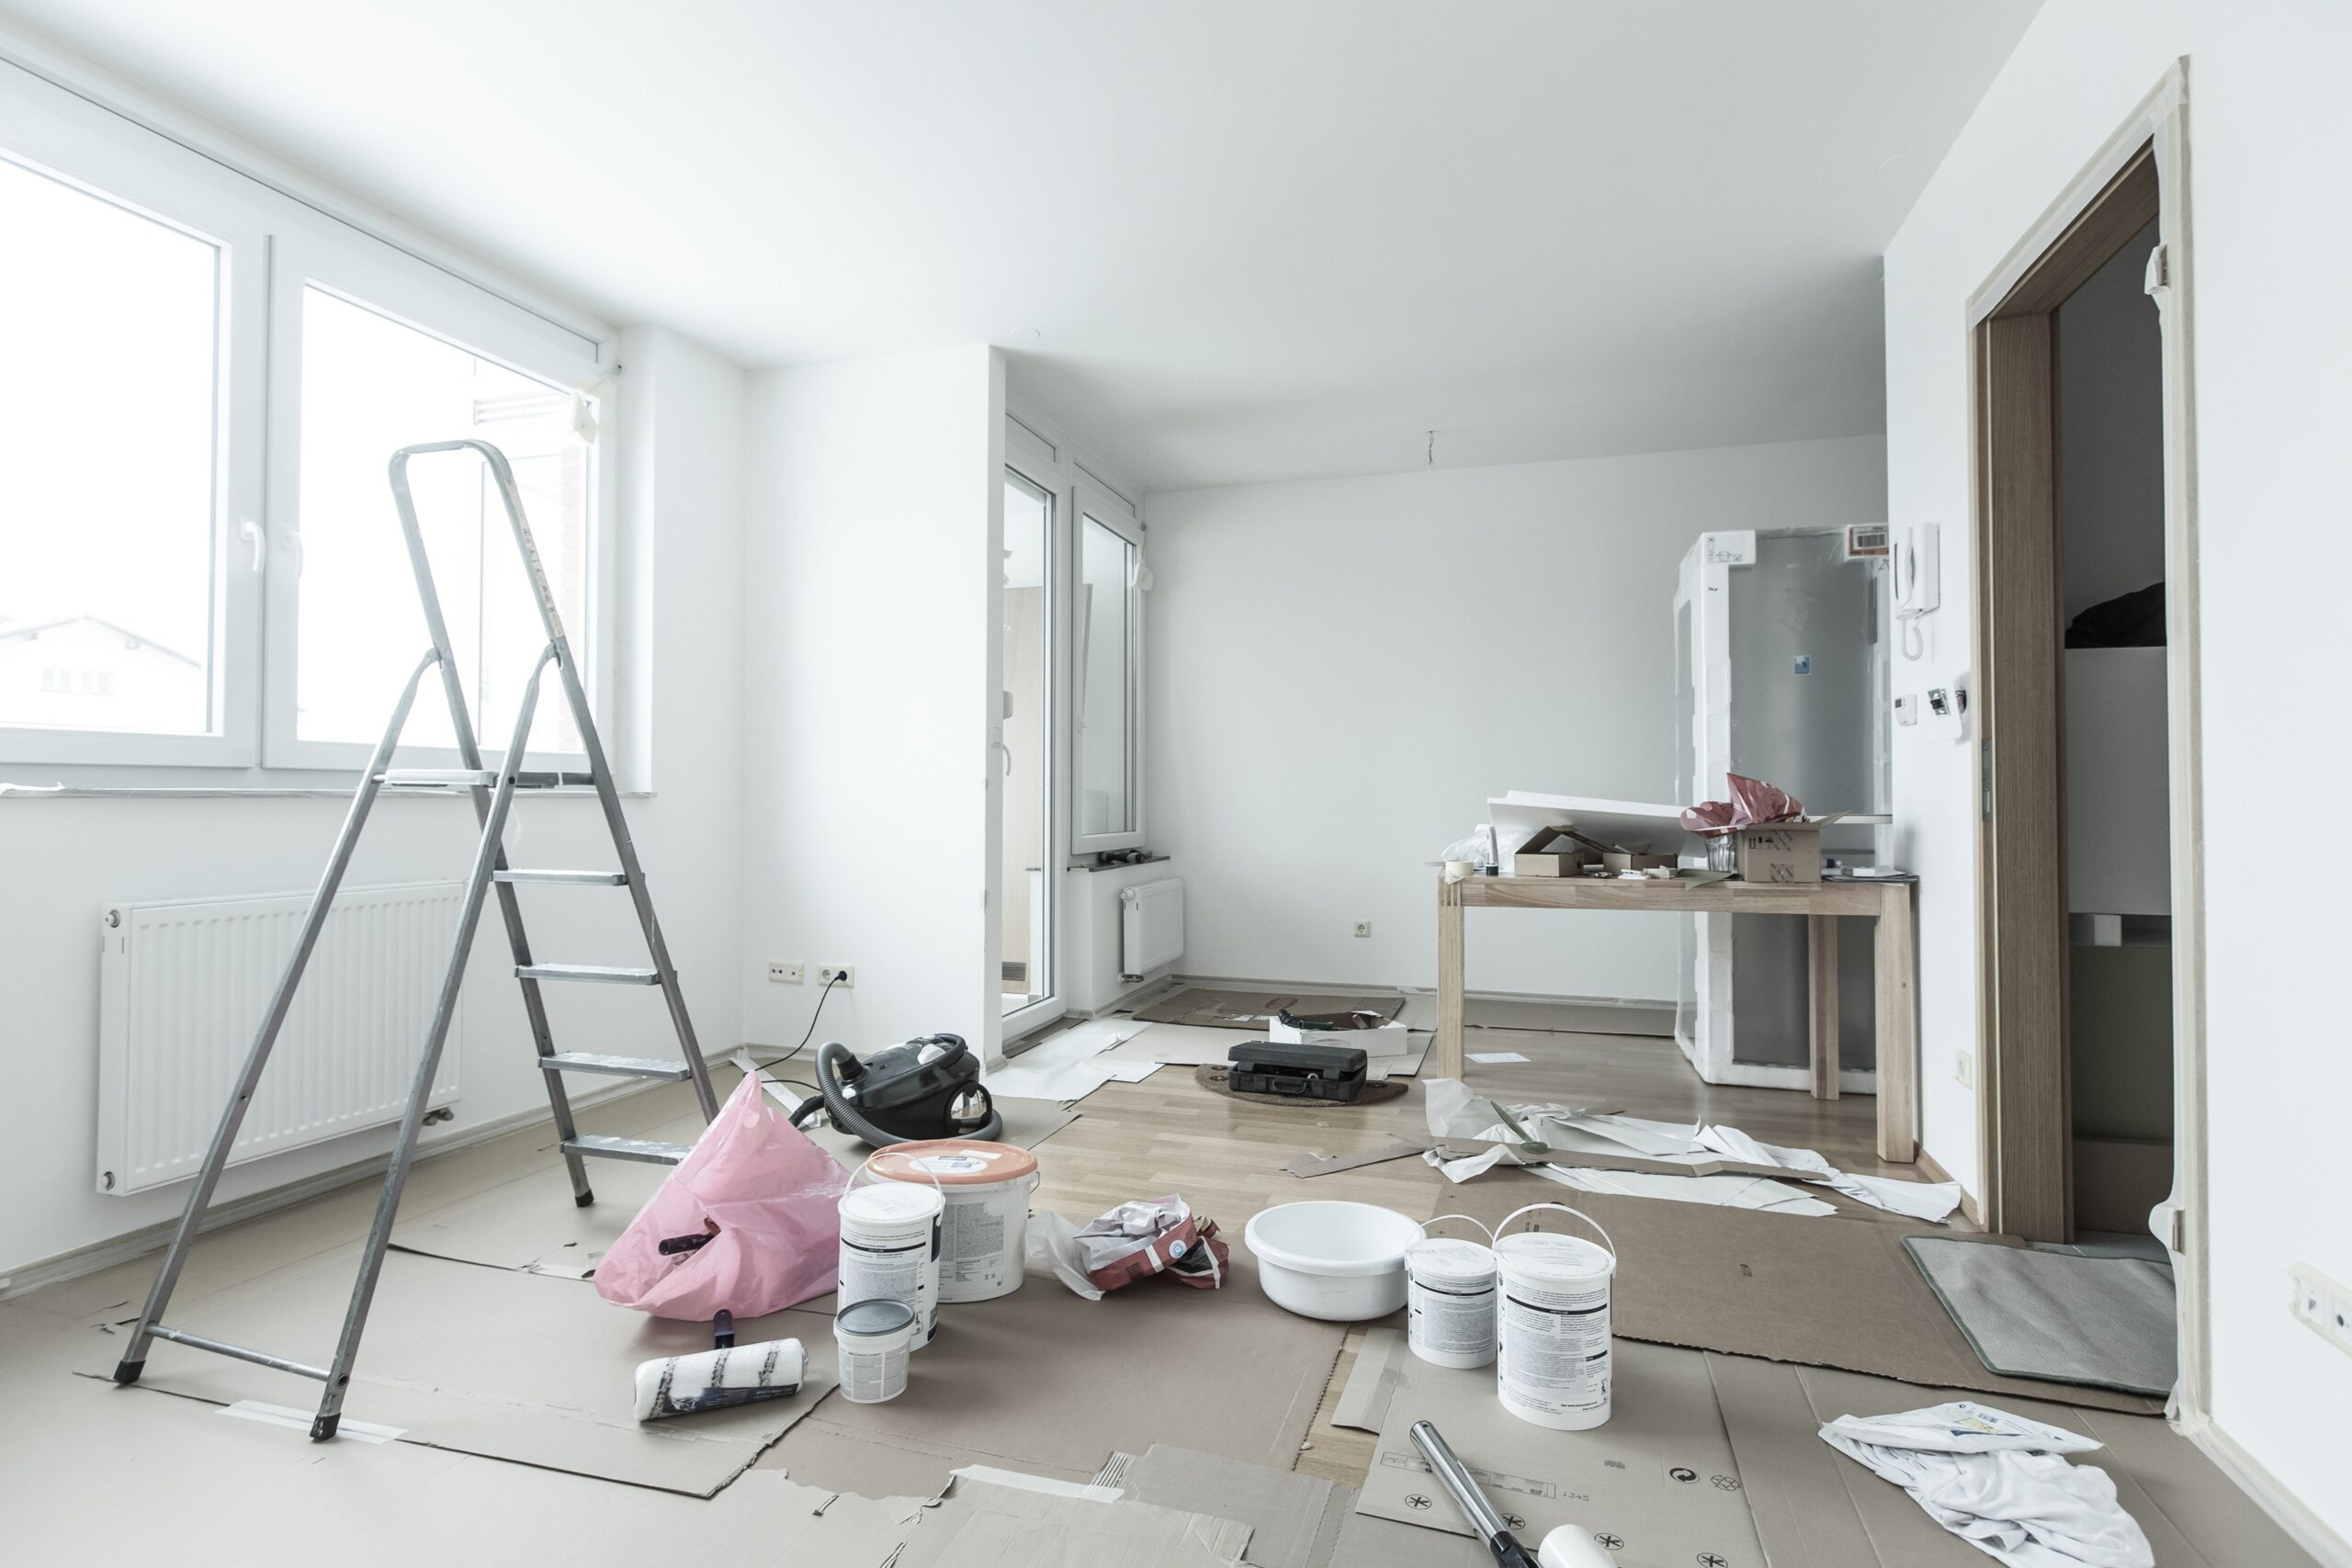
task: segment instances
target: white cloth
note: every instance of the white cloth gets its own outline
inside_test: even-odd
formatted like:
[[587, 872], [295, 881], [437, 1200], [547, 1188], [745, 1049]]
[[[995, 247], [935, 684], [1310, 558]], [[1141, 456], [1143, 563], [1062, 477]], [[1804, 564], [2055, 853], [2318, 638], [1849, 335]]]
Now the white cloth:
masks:
[[1823, 1440], [1905, 1490], [1931, 1518], [2010, 1568], [2154, 1568], [2154, 1553], [2140, 1526], [2120, 1507], [2111, 1478], [2097, 1466], [2072, 1464], [2061, 1455], [2099, 1448], [2091, 1438], [1966, 1400], [1871, 1419], [1844, 1416], [1819, 1429]]

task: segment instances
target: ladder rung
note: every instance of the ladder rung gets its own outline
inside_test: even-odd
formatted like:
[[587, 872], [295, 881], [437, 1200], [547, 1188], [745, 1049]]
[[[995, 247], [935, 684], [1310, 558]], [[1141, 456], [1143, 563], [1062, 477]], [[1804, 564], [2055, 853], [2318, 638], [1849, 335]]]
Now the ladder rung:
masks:
[[571, 964], [536, 964], [516, 966], [514, 973], [519, 979], [552, 980], [628, 985], [656, 985], [661, 979], [656, 970]]
[[149, 1331], [153, 1337], [213, 1353], [258, 1364], [277, 1370], [322, 1382], [328, 1381], [329, 1373], [326, 1370], [298, 1362], [265, 1352], [213, 1339], [156, 1324]]
[[521, 772], [513, 775], [517, 789], [550, 789], [567, 787], [591, 786], [595, 783], [593, 773], [578, 772]]
[[498, 774], [493, 770], [455, 770], [394, 769], [378, 774], [379, 782], [390, 786], [448, 787], [489, 787], [496, 784]]
[[690, 1069], [683, 1061], [639, 1058], [581, 1053], [559, 1053], [538, 1058], [542, 1070], [603, 1074], [612, 1076], [681, 1081], [690, 1077]]
[[557, 884], [588, 886], [622, 886], [628, 881], [624, 872], [559, 870], [507, 869], [494, 872], [493, 877], [496, 882], [520, 884]]
[[582, 1134], [562, 1142], [560, 1148], [567, 1153], [608, 1157], [649, 1163], [673, 1165], [683, 1160], [691, 1150], [691, 1145], [598, 1134]]

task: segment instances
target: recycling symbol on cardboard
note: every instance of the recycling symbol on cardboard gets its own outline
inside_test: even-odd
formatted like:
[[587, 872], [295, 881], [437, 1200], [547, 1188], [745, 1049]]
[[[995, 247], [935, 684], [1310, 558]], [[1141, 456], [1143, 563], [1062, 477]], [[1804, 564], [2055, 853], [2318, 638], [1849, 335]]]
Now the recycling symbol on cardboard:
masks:
[[1671, 1478], [1679, 1483], [1695, 1483], [1699, 1477], [1693, 1469], [1682, 1466], [1671, 1467], [1668, 1472]]

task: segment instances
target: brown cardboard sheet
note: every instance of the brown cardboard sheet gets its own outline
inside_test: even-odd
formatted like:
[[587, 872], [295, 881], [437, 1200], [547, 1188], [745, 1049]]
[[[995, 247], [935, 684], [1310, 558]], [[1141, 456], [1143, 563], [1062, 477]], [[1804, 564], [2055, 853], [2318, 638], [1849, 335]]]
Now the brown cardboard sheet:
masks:
[[1521, 1421], [1498, 1401], [1493, 1371], [1440, 1368], [1414, 1358], [1393, 1331], [1368, 1335], [1354, 1375], [1388, 1385], [1375, 1454], [1357, 1504], [1358, 1512], [1467, 1537], [1472, 1528], [1433, 1477], [1408, 1434], [1414, 1421], [1430, 1420], [1527, 1545], [1555, 1529], [1573, 1526], [1605, 1539], [1624, 1568], [1664, 1568], [1699, 1562], [1723, 1568], [1766, 1568], [1702, 1355], [1622, 1339], [1613, 1348], [1611, 1417], [1602, 1426], [1581, 1432], [1558, 1431]]
[[[544, 1168], [465, 1201], [397, 1221], [390, 1242], [393, 1247], [431, 1257], [578, 1280], [586, 1278], [666, 1179], [672, 1168], [639, 1162], [592, 1159], [588, 1169], [596, 1201], [585, 1209], [575, 1205], [563, 1161], [550, 1145]], [[1007, 1100], [1000, 1102], [1007, 1124], [1001, 1141], [1031, 1148], [1077, 1118], [1046, 1100]], [[847, 1134], [821, 1127], [809, 1135], [846, 1168], [854, 1168], [874, 1152]], [[644, 1134], [657, 1141], [692, 1142], [703, 1126], [697, 1115], [664, 1122]]]
[[1275, 991], [1230, 991], [1192, 987], [1177, 992], [1131, 1015], [1141, 1021], [1247, 1031], [1263, 1035], [1268, 1020], [1278, 1010], [1319, 1014], [1358, 1010], [1376, 1012], [1384, 1019], [1395, 1019], [1406, 1001], [1396, 994], [1374, 995]]
[[1250, 1531], [1238, 1522], [1187, 1509], [1162, 1507], [1110, 1495], [1078, 1495], [958, 1478], [947, 1499], [923, 1510], [894, 1568], [1225, 1568], [1240, 1562]]
[[[816, 1487], [869, 1495], [905, 1495], [933, 1498], [947, 1490], [956, 1471], [977, 1465], [1002, 1466], [1001, 1457], [968, 1447], [931, 1440], [904, 1432], [883, 1434], [829, 1419], [833, 1413], [856, 1408], [837, 1398], [792, 1428], [790, 1441], [763, 1454], [752, 1472], [788, 1473], [795, 1481]], [[1082, 1483], [1093, 1473], [1087, 1467], [1025, 1461], [1023, 1470], [1057, 1480]]]
[[[1112, 1061], [1150, 1061], [1193, 1066], [1227, 1064], [1231, 1049], [1250, 1037], [1230, 1028], [1157, 1022], [1103, 1053], [1102, 1059]], [[1428, 1058], [1433, 1035], [1417, 1031], [1408, 1035], [1407, 1050], [1401, 1055], [1372, 1057], [1369, 1065], [1374, 1075], [1387, 1077], [1417, 1077]], [[1259, 1029], [1256, 1037], [1264, 1039], [1264, 1030]]]
[[[1980, 1551], [1936, 1524], [1905, 1493], [1818, 1439], [1819, 1427], [1843, 1415], [1876, 1416], [1925, 1407], [1968, 1395], [1838, 1371], [1710, 1354], [1705, 1359], [1761, 1540], [1772, 1563], [1818, 1568], [1975, 1568], [1987, 1561]], [[2158, 1568], [2288, 1568], [2311, 1562], [2257, 1506], [2160, 1418], [2007, 1396], [1988, 1402], [2026, 1417], [2075, 1430], [2109, 1446], [2069, 1460], [2105, 1471], [2115, 1483], [2119, 1501], [2147, 1533]]]
[[1325, 1479], [1157, 1443], [1142, 1456], [1123, 1455], [1097, 1479], [1120, 1487], [1128, 1499], [1169, 1507], [1208, 1506], [1219, 1515], [1249, 1526], [1251, 1534], [1242, 1560], [1253, 1568], [1325, 1568], [1333, 1562], [1339, 1533], [1354, 1506], [1355, 1490]]
[[[2075, 1404], [2143, 1414], [2160, 1412], [2162, 1403], [2138, 1395], [2003, 1377], [1987, 1371], [1900, 1245], [1905, 1234], [1947, 1234], [1938, 1227], [1879, 1218], [1782, 1215], [1709, 1205], [1568, 1191], [1525, 1171], [1498, 1168], [1449, 1193], [1449, 1208], [1492, 1225], [1526, 1203], [1564, 1201], [1596, 1219], [1610, 1234], [1620, 1259], [1612, 1294], [1612, 1331], [1623, 1337], [1853, 1371], [1932, 1387], [1964, 1388], [2006, 1398], [2066, 1398]], [[1532, 1216], [1539, 1227], [1590, 1234], [1565, 1215]]]
[[1374, 1149], [1338, 1155], [1325, 1155], [1310, 1151], [1300, 1155], [1283, 1167], [1284, 1171], [1295, 1177], [1313, 1178], [1404, 1157], [1419, 1157], [1430, 1145], [1427, 1139], [1399, 1137]]
[[[1345, 1326], [1289, 1314], [1265, 1299], [1248, 1251], [1235, 1245], [1225, 1288], [1201, 1292], [1161, 1280], [1141, 1282], [1089, 1303], [1051, 1276], [1033, 1272], [1020, 1291], [994, 1301], [945, 1306], [937, 1340], [913, 1356], [907, 1392], [888, 1404], [862, 1405], [833, 1399], [823, 1412], [831, 1428], [887, 1442], [903, 1436], [980, 1455], [985, 1463], [1009, 1469], [1092, 1474], [1113, 1451], [1139, 1452], [1161, 1441], [1279, 1468], [1292, 1464], [1339, 1355]], [[775, 1450], [775, 1462], [791, 1472], [801, 1461], [789, 1434]]]
[[[610, 1303], [571, 1280], [395, 1252], [387, 1256], [345, 1407], [350, 1418], [404, 1429], [404, 1441], [703, 1496], [718, 1492], [837, 1384], [830, 1318], [798, 1311], [739, 1321], [739, 1343], [798, 1337], [808, 1351], [807, 1383], [790, 1397], [640, 1426], [632, 1416], [634, 1367], [641, 1360], [708, 1348], [708, 1325], [659, 1320]], [[189, 1331], [318, 1364], [328, 1360], [348, 1302], [356, 1257], [351, 1248], [305, 1272], [216, 1302], [175, 1325]], [[313, 1409], [320, 1386], [311, 1380], [158, 1341], [139, 1388], [228, 1405], [243, 1399]], [[85, 1370], [97, 1376], [112, 1371], [95, 1353]]]

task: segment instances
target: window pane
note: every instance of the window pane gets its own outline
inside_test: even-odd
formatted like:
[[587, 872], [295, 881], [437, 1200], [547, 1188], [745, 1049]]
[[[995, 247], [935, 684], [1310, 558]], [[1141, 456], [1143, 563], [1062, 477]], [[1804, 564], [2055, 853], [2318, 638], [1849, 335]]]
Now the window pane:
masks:
[[1081, 528], [1078, 617], [1079, 771], [1078, 830], [1082, 835], [1122, 833], [1135, 829], [1131, 732], [1132, 669], [1131, 592], [1135, 547], [1098, 521], [1086, 516]]
[[202, 734], [211, 728], [218, 247], [16, 164], [0, 163], [0, 726]]
[[[297, 734], [304, 740], [377, 742], [402, 682], [429, 641], [386, 474], [391, 453], [404, 446], [466, 436], [491, 441], [509, 457], [568, 637], [583, 634], [590, 508], [586, 446], [571, 433], [571, 395], [313, 287], [304, 293], [300, 484], [301, 544]], [[472, 453], [422, 456], [409, 465], [411, 488], [443, 613], [485, 750], [503, 750], [523, 683], [545, 639], [523, 564], [486, 466]], [[580, 739], [552, 671], [543, 681], [530, 745], [543, 750], [577, 750]], [[415, 745], [454, 745], [447, 707], [430, 677], [403, 735]]]
[[1054, 883], [1048, 872], [1051, 829], [1050, 777], [1052, 752], [1047, 562], [1052, 535], [1053, 497], [1010, 471], [1004, 488], [1002, 665], [1004, 688], [1002, 809], [1001, 1009], [1008, 1013], [1050, 996]]

